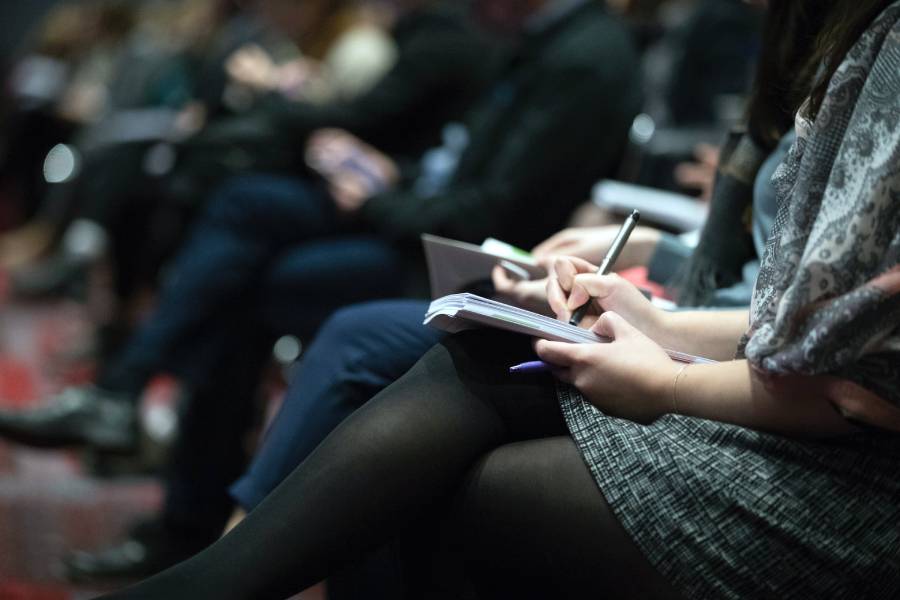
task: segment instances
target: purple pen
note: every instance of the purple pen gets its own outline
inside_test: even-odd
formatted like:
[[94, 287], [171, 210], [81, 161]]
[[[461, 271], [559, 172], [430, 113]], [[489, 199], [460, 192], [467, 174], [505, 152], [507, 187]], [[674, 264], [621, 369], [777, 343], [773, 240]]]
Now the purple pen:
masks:
[[512, 366], [509, 370], [510, 373], [541, 373], [550, 371], [554, 367], [542, 361], [530, 361]]

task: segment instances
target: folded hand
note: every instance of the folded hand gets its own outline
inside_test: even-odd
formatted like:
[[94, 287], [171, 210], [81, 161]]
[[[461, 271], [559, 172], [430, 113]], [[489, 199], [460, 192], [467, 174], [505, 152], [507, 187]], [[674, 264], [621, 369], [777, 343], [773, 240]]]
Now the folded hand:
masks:
[[399, 177], [398, 168], [391, 158], [346, 131], [335, 129], [324, 129], [316, 132], [309, 139], [306, 150], [306, 161], [309, 167], [318, 172], [328, 183], [333, 198], [338, 208], [345, 212], [352, 212], [360, 208], [369, 198], [391, 187]]

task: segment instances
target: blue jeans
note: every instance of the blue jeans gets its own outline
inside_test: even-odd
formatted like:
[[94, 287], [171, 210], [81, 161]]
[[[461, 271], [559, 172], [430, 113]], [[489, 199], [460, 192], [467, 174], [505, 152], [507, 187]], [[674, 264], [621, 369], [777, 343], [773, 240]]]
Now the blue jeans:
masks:
[[246, 510], [252, 509], [308, 456], [340, 422], [411, 368], [426, 351], [443, 338], [443, 332], [421, 324], [429, 303], [416, 300], [393, 300], [373, 302], [341, 309], [324, 324], [299, 365], [280, 411], [274, 420], [258, 453], [245, 474], [231, 488], [232, 497]]
[[395, 294], [400, 290], [400, 262], [392, 248], [375, 236], [355, 233], [342, 224], [326, 191], [301, 179], [262, 175], [233, 178], [218, 191], [172, 267], [155, 312], [128, 343], [120, 358], [106, 368], [100, 379], [100, 386], [138, 393], [149, 378], [162, 371], [173, 372], [188, 383], [203, 384], [214, 370], [222, 334], [236, 321], [260, 317], [276, 334], [292, 329], [307, 335], [336, 307], [358, 301]]
[[[255, 400], [261, 372], [271, 356], [272, 342], [277, 335], [288, 333], [308, 338], [313, 328], [325, 320], [333, 306], [325, 303], [319, 310], [298, 310], [304, 305], [302, 292], [312, 265], [306, 250], [299, 248], [283, 256], [267, 273], [259, 303], [251, 313], [193, 343], [194, 355], [190, 402], [183, 403], [179, 421], [180, 433], [165, 478], [164, 520], [180, 531], [190, 530], [215, 540], [234, 505], [227, 488], [244, 472], [246, 465], [245, 438], [254, 421]], [[369, 276], [386, 271], [382, 267], [367, 274], [348, 266], [354, 264], [361, 268], [368, 261], [354, 255], [367, 250], [370, 258], [378, 256], [378, 247], [357, 239], [356, 244], [343, 244], [320, 256], [340, 260], [345, 266], [341, 271], [362, 285], [352, 288], [357, 297], [345, 296], [344, 301], [369, 299], [374, 291]], [[323, 342], [314, 341], [306, 354], [321, 357], [315, 364], [325, 363], [341, 339], [354, 340], [378, 324], [353, 319], [346, 321], [338, 316], [322, 327]], [[364, 402], [369, 396], [357, 387], [360, 396], [300, 429], [321, 427], [321, 439], [352, 409], [352, 404]], [[411, 327], [420, 324], [426, 307], [423, 303], [410, 313]], [[407, 366], [394, 376], [382, 370], [382, 388], [405, 371]], [[323, 259], [323, 270], [332, 263]], [[355, 313], [353, 308], [338, 313]], [[340, 353], [334, 352], [335, 360], [340, 360]], [[325, 389], [335, 382], [325, 381]], [[419, 354], [432, 345], [428, 343]], [[319, 441], [312, 441], [312, 449]]]
[[226, 490], [246, 466], [242, 440], [251, 426], [255, 394], [261, 371], [269, 357], [273, 338], [288, 333], [308, 338], [336, 307], [400, 293], [403, 265], [392, 247], [376, 236], [353, 232], [341, 224], [326, 192], [303, 180], [270, 176], [245, 176], [226, 183], [216, 195], [174, 264], [155, 312], [130, 341], [120, 358], [100, 376], [100, 386], [131, 392], [136, 398], [148, 378], [164, 370], [178, 376], [190, 394], [190, 402], [183, 403], [178, 441], [165, 478], [166, 492], [164, 519], [177, 530], [194, 530], [213, 539], [221, 530], [233, 504]]

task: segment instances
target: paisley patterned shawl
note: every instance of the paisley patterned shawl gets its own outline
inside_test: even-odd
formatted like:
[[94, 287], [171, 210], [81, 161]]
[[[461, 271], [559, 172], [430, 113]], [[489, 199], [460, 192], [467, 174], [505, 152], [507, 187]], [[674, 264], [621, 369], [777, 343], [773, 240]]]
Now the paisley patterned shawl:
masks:
[[750, 327], [738, 351], [760, 372], [774, 376], [794, 374], [825, 376], [830, 399], [845, 415], [870, 424], [900, 430], [900, 0], [887, 7], [855, 45], [833, 77], [820, 112], [812, 123], [798, 115], [797, 124], [798, 140], [774, 177], [779, 207], [754, 294]]

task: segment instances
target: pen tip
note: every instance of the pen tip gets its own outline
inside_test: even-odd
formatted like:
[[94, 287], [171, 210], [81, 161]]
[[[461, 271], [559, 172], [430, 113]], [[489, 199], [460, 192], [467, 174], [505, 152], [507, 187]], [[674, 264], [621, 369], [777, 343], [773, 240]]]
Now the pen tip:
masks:
[[639, 221], [641, 216], [641, 215], [639, 210], [635, 209], [631, 214], [631, 216], [634, 220], [635, 221]]

